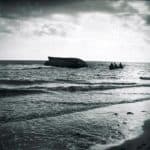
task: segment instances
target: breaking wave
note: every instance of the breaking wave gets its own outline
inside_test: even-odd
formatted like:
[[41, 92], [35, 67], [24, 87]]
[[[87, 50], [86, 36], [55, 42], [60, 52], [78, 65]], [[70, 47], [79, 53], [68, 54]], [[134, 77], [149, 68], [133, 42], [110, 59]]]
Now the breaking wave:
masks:
[[98, 82], [82, 80], [78, 80], [64, 79], [47, 80], [31, 80], [25, 79], [27, 80], [20, 79], [16, 80], [12, 79], [14, 80], [6, 79], [1, 79], [0, 82], [0, 84], [15, 85], [29, 85], [36, 84], [51, 83], [62, 83], [66, 84], [64, 83], [77, 84], [82, 84], [93, 85], [97, 85], [101, 84], [106, 85], [110, 84], [113, 85], [134, 85], [137, 83], [133, 82]]
[[0, 97], [15, 96], [20, 95], [35, 94], [44, 93], [44, 90], [29, 89], [18, 89], [20, 88], [16, 89], [12, 89], [2, 88], [0, 90]]
[[[120, 85], [121, 86], [117, 85], [119, 86], [115, 85], [78, 85], [80, 86], [76, 85], [78, 86], [63, 86], [49, 87], [45, 88], [45, 86], [44, 89], [45, 89], [49, 91], [49, 90], [52, 91], [62, 91], [75, 92], [86, 91], [101, 90], [106, 90], [113, 89], [122, 88], [137, 87], [142, 85], [128, 85], [124, 86]], [[30, 88], [37, 89], [42, 89], [43, 87], [38, 87], [38, 86], [36, 87], [32, 87]]]
[[51, 67], [51, 69], [52, 69], [51, 65], [50, 67], [48, 66], [32, 66], [34, 67], [28, 66], [19, 66], [21, 65], [17, 66], [7, 65], [9, 66], [6, 66], [2, 68], [0, 68], [0, 70], [34, 70], [38, 69], [36, 70], [41, 69], [46, 69]]
[[53, 91], [62, 92], [60, 91], [67, 92], [81, 92], [96, 91], [109, 90], [113, 89], [139, 87], [143, 86], [148, 87], [150, 86], [150, 84], [142, 84], [131, 82], [102, 82], [104, 81], [98, 82], [82, 80], [72, 80], [60, 79], [50, 80], [52, 81], [44, 80], [11, 80], [3, 79], [5, 80], [0, 80], [0, 84], [2, 84], [2, 86], [0, 89], [0, 97], [7, 96], [13, 96], [29, 94], [50, 93], [49, 92]]
[[13, 85], [23, 85], [34, 84], [38, 84], [50, 82], [51, 81], [41, 80], [9, 80], [5, 79], [7, 80], [0, 80], [0, 84], [4, 84]]
[[21, 95], [32, 94], [49, 93], [49, 92], [53, 91], [62, 92], [60, 91], [69, 92], [82, 92], [95, 91], [93, 90], [97, 91], [108, 90], [122, 88], [128, 88], [144, 86], [145, 85], [136, 85], [132, 84], [126, 85], [109, 85], [97, 84], [95, 85], [70, 85], [58, 86], [54, 86], [54, 85], [49, 87], [43, 86], [35, 86], [20, 88], [0, 88], [0, 97], [13, 96]]

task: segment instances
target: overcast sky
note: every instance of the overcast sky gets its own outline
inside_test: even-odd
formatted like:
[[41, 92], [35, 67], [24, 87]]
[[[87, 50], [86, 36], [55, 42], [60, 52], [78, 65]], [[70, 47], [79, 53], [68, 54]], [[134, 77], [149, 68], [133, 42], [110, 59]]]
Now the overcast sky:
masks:
[[47, 56], [78, 57], [88, 60], [117, 61], [150, 61], [150, 0], [0, 0], [0, 59], [47, 59]]

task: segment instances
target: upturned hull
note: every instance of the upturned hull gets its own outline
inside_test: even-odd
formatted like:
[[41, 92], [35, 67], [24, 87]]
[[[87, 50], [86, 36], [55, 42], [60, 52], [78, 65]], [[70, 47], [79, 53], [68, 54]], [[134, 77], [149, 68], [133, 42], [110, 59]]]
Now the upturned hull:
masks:
[[88, 66], [86, 62], [78, 58], [68, 58], [54, 57], [48, 57], [49, 60], [45, 62], [45, 65], [48, 66], [63, 67], [72, 68], [76, 68], [87, 67]]

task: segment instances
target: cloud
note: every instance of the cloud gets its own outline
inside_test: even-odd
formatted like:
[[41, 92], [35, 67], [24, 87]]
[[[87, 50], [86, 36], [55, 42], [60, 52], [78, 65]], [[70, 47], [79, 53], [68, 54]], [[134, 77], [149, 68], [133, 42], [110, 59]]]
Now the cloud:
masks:
[[9, 19], [4, 18], [0, 18], [0, 34], [13, 34], [15, 32], [20, 30], [20, 26], [21, 22], [16, 20], [13, 20], [13, 21]]
[[[0, 20], [1, 22], [5, 22], [5, 26], [1, 24], [0, 25], [0, 32], [9, 31], [8, 33], [10, 34], [16, 32], [18, 33], [18, 29], [17, 31], [16, 28], [19, 28], [19, 32], [24, 34], [24, 31], [28, 31], [24, 29], [24, 24], [30, 25], [30, 29], [28, 28], [32, 32], [36, 35], [40, 36], [45, 35], [55, 35], [66, 36], [70, 30], [74, 29], [74, 28], [72, 23], [68, 23], [71, 21], [72, 22], [73, 21], [69, 19], [64, 21], [57, 21], [62, 19], [53, 17], [56, 14], [68, 15], [69, 16], [78, 17], [78, 14], [84, 12], [91, 12], [100, 11], [111, 12], [115, 9], [110, 5], [110, 1], [108, 0], [104, 1], [98, 0], [75, 0], [77, 1], [71, 0], [36, 0], [38, 1], [30, 0], [25, 1], [23, 0], [3, 0], [1, 1], [0, 2]], [[42, 24], [41, 22], [38, 22], [36, 27], [37, 29], [32, 30], [32, 25], [33, 18], [43, 18], [43, 22], [45, 22], [45, 20], [49, 19], [51, 20], [47, 23]], [[53, 23], [55, 19], [57, 22]], [[25, 30], [21, 32], [20, 30]]]
[[146, 5], [150, 7], [150, 1], [146, 0], [35, 0], [8, 0], [1, 0], [0, 3], [0, 13], [1, 17], [6, 17], [10, 19], [21, 17], [37, 16], [41, 15], [59, 13], [74, 14], [84, 12], [89, 12], [94, 11], [92, 12], [98, 11], [103, 12], [101, 11], [112, 13], [125, 12], [136, 13], [140, 10], [141, 10], [145, 9]]
[[12, 33], [12, 30], [5, 28], [0, 28], [0, 34], [8, 34]]
[[[148, 12], [149, 13], [150, 8], [150, 1], [146, 0], [142, 1], [143, 0], [35, 0], [25, 0], [27, 1], [21, 0], [0, 0], [0, 21], [6, 22], [3, 26], [0, 22], [0, 32], [11, 34], [18, 31], [18, 28], [20, 33], [29, 32], [28, 30], [24, 29], [26, 23], [29, 30], [35, 35], [41, 36], [48, 35], [48, 36], [55, 35], [66, 36], [70, 32], [76, 28], [74, 23], [68, 23], [73, 21], [69, 19], [64, 21], [59, 21], [62, 19], [53, 17], [56, 14], [61, 14], [67, 16], [71, 16], [78, 19], [79, 14], [84, 13], [96, 12], [103, 13], [107, 13], [121, 18], [126, 25], [130, 27], [134, 27], [138, 20], [140, 22], [139, 24], [143, 26], [143, 20], [147, 26], [150, 24]], [[33, 18], [43, 18], [43, 24], [39, 20], [39, 22], [33, 25]], [[49, 19], [48, 23], [44, 23], [47, 19]]]
[[25, 0], [27, 1], [21, 0], [8, 0], [0, 2], [0, 16], [6, 18], [11, 19], [34, 16], [37, 17], [42, 15], [58, 13], [69, 14], [76, 14], [82, 12], [89, 12], [93, 11], [93, 12], [97, 11], [112, 12], [116, 10], [112, 7], [112, 3], [117, 3], [116, 1], [112, 0], [69, 0], [35, 0], [37, 1], [31, 0]]
[[65, 29], [65, 26], [64, 26], [60, 24], [55, 24], [57, 25], [53, 24], [46, 24], [42, 25], [39, 29], [35, 29], [33, 32], [34, 35], [43, 36], [45, 35], [50, 36], [55, 35], [64, 36], [62, 37], [66, 36], [67, 32]]
[[144, 34], [149, 38], [149, 35], [146, 33], [150, 33], [148, 27], [146, 27], [150, 25], [150, 18], [149, 20], [150, 12], [150, 1], [148, 0], [121, 0], [114, 4], [116, 9], [118, 10], [118, 14], [115, 15], [118, 16], [122, 22], [126, 27], [130, 28], [135, 31]]
[[71, 35], [72, 32], [77, 30], [79, 27], [79, 26], [76, 19], [74, 19], [74, 17], [66, 15], [61, 14], [57, 15], [56, 14], [54, 15], [45, 17], [41, 18], [42, 17], [37, 18], [31, 17], [33, 18], [26, 18], [21, 20], [19, 19], [14, 19], [0, 18], [0, 33], [9, 35], [7, 34], [18, 35], [23, 37], [38, 36], [40, 37], [45, 36], [58, 36], [63, 37]]

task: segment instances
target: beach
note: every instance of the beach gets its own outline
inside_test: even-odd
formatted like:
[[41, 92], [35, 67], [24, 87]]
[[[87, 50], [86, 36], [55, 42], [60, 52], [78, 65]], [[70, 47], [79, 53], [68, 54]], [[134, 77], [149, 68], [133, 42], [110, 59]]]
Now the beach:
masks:
[[150, 145], [149, 141], [150, 137], [150, 120], [148, 120], [144, 122], [144, 126], [143, 127], [144, 133], [140, 136], [132, 140], [127, 141], [124, 143], [122, 145], [110, 148], [109, 150], [150, 150]]
[[[149, 109], [150, 105], [150, 101], [145, 101], [136, 103], [128, 104], [122, 104], [110, 106], [102, 108], [93, 109], [86, 111], [70, 113], [71, 114], [60, 115], [56, 117], [43, 118], [39, 119], [32, 119], [32, 120], [7, 123], [2, 125], [0, 130], [1, 134], [1, 149], [19, 149], [17, 148], [26, 149], [39, 149], [37, 150], [46, 149], [56, 149], [54, 150], [66, 149], [70, 150], [75, 149], [79, 150], [82, 149], [96, 150], [117, 149], [133, 149], [131, 150], [138, 149], [143, 150], [148, 150], [149, 145], [149, 121], [145, 122], [150, 116], [150, 111]], [[126, 143], [118, 147], [113, 146], [124, 142]], [[131, 139], [128, 143], [124, 141]], [[144, 126], [143, 130], [142, 128], [143, 124]], [[113, 147], [115, 148], [109, 148]]]
[[[96, 145], [91, 148], [93, 150], [148, 150], [150, 149], [149, 144], [150, 130], [150, 119], [149, 121], [150, 110], [149, 112], [150, 103], [148, 100], [147, 102], [143, 101], [145, 102], [140, 102], [136, 104], [131, 104], [125, 105], [127, 104], [122, 104], [119, 106], [112, 106], [111, 109], [116, 117], [116, 122], [118, 123], [118, 127], [116, 129], [116, 133], [118, 130], [124, 135], [124, 139], [119, 141], [118, 139], [118, 143], [103, 145]], [[136, 107], [136, 111], [132, 111], [134, 107]], [[113, 119], [110, 119], [110, 123], [111, 121]], [[118, 120], [119, 118], [119, 122]]]

